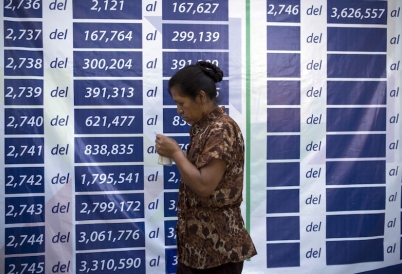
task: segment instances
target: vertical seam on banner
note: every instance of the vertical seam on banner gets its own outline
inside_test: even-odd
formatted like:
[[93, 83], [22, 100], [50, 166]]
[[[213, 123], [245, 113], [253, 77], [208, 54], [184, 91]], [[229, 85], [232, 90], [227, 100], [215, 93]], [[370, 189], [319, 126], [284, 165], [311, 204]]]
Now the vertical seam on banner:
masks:
[[250, 159], [251, 161], [250, 154], [251, 149], [250, 144], [251, 144], [250, 139], [251, 134], [250, 129], [250, 92], [251, 88], [250, 77], [250, 21], [250, 0], [246, 0], [246, 160], [246, 181], [245, 179], [246, 185], [246, 229], [250, 232], [250, 195]]

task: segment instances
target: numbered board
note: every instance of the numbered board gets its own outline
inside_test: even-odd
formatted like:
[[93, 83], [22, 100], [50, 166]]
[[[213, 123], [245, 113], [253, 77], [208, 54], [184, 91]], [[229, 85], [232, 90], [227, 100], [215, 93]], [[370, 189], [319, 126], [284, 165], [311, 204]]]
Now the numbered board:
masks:
[[176, 234], [180, 173], [175, 163], [171, 166], [160, 165], [154, 144], [155, 134], [161, 133], [173, 138], [184, 152], [188, 149], [190, 125], [183, 120], [168, 92], [168, 79], [183, 67], [204, 60], [219, 66], [224, 73], [223, 80], [217, 84], [217, 102], [240, 124], [246, 143], [246, 156], [242, 211], [246, 227], [254, 240], [259, 255], [244, 263], [245, 273], [356, 273], [373, 270], [399, 272], [398, 268], [381, 269], [401, 263], [401, 211], [402, 155], [401, 151], [402, 1], [291, 0], [179, 1], [112, 0], [5, 0], [1, 4], [2, 12], [0, 104], [1, 131], [0, 162], [0, 207], [4, 208], [0, 221], [0, 273], [14, 274], [35, 273], [78, 273], [82, 274], [141, 273], [175, 273], [178, 264]]

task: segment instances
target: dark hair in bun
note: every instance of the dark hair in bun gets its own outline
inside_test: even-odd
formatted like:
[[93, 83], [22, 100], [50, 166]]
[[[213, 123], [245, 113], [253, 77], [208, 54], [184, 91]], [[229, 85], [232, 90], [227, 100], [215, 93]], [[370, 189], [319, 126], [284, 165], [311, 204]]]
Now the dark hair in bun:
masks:
[[168, 85], [168, 89], [170, 96], [172, 87], [178, 87], [182, 95], [195, 99], [199, 92], [202, 90], [206, 93], [209, 98], [216, 101], [217, 94], [216, 83], [222, 81], [224, 75], [222, 70], [218, 67], [210, 62], [203, 61], [199, 61], [194, 65], [189, 65], [183, 68], [174, 74], [169, 81]]

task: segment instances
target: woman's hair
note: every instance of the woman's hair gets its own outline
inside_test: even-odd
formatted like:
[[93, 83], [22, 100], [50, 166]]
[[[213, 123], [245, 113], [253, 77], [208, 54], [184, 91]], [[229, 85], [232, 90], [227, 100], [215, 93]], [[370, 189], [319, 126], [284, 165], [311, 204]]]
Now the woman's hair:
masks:
[[203, 61], [199, 61], [194, 65], [189, 65], [183, 68], [174, 74], [169, 81], [168, 86], [168, 91], [171, 96], [171, 89], [174, 87], [178, 87], [180, 92], [182, 96], [187, 96], [195, 100], [196, 97], [201, 90], [205, 92], [210, 99], [216, 100], [217, 94], [216, 83], [222, 81], [223, 76], [223, 72], [220, 68], [213, 64], [209, 62]]

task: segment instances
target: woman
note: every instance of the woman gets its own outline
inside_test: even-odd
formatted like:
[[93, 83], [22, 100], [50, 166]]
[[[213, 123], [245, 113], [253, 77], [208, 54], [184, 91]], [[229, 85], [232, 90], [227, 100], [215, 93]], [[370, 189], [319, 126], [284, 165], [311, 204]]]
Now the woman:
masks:
[[186, 66], [175, 74], [169, 81], [168, 89], [171, 96], [177, 105], [177, 111], [187, 123], [191, 125], [190, 134], [190, 141], [186, 156], [174, 139], [158, 134], [156, 138], [156, 149], [159, 155], [172, 158], [176, 164], [181, 175], [181, 179], [179, 191], [177, 235], [178, 255], [177, 273], [206, 273], [233, 274], [242, 272], [244, 260], [256, 255], [256, 250], [250, 237], [245, 228], [240, 209], [242, 198], [244, 162], [244, 142], [240, 128], [235, 121], [226, 114], [224, 107], [219, 107], [216, 100], [217, 94], [216, 83], [221, 81], [224, 73], [216, 66], [208, 62], [201, 61], [194, 65]]

